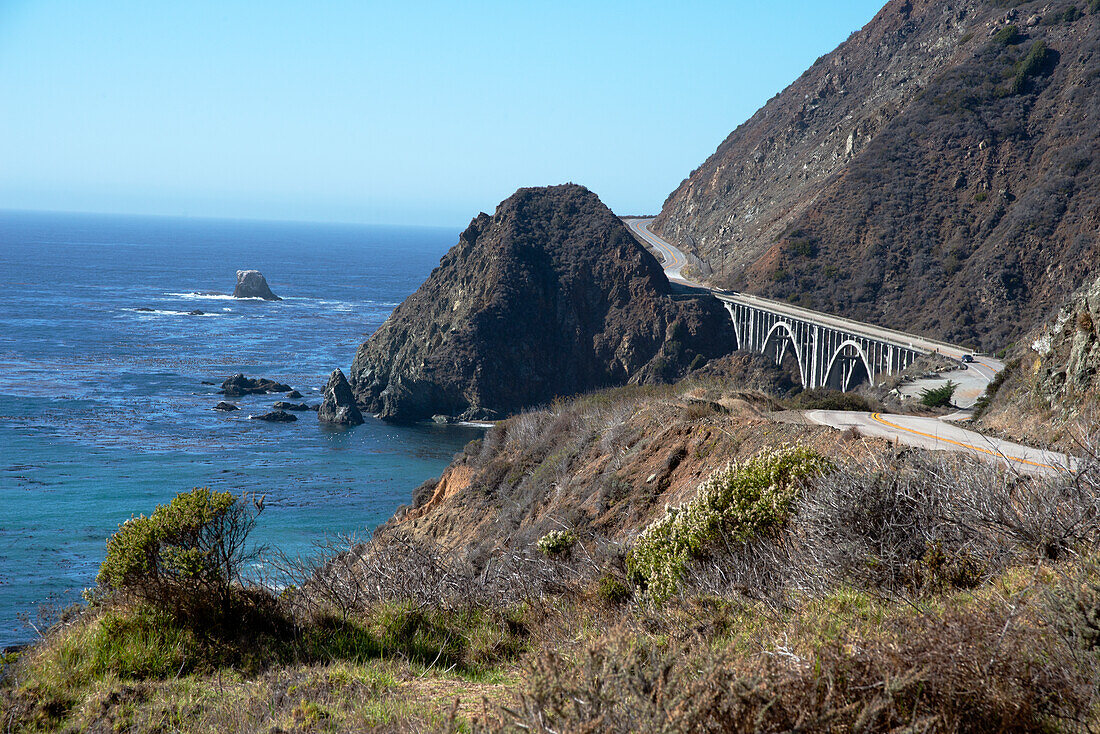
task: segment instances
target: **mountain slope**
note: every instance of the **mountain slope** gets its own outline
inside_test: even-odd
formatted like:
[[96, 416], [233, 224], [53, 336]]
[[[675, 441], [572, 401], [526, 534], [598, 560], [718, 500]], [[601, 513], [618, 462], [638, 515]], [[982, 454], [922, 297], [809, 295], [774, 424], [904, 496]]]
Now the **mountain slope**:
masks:
[[1100, 125], [1100, 8], [1083, 0], [1021, 3], [1009, 8], [983, 0], [891, 0], [868, 25], [814, 65], [738, 129], [670, 195], [653, 228], [712, 267], [714, 282], [885, 325], [987, 348], [1002, 346], [1025, 332], [1085, 280], [1100, 250], [1100, 164], [1096, 154]]

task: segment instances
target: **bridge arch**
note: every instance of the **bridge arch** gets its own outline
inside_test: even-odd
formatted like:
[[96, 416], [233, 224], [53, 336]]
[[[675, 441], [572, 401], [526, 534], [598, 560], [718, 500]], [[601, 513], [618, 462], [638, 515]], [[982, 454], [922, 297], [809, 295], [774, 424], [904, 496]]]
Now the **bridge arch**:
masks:
[[733, 327], [737, 344], [736, 349], [740, 350], [750, 348], [743, 340], [739, 323], [733, 304], [724, 301], [724, 306], [729, 314]]
[[[768, 355], [768, 348], [772, 341], [773, 336], [780, 330], [785, 331], [787, 336], [787, 340], [794, 354], [798, 367], [801, 384], [805, 388], [808, 384], [805, 373], [805, 369], [801, 352], [799, 348], [797, 339], [791, 324], [785, 321], [777, 321], [768, 332], [762, 344], [761, 351], [764, 355]], [[782, 362], [782, 354], [778, 346], [776, 356], [777, 364]]]
[[[833, 375], [833, 371], [834, 367], [846, 348], [851, 347], [856, 353], [856, 355], [861, 361], [870, 385], [874, 387], [874, 378], [869, 361], [863, 348], [855, 341], [851, 339], [845, 339], [837, 348], [830, 359], [827, 367], [822, 385], [827, 387], [830, 383], [830, 379]], [[849, 385], [842, 385], [842, 389], [846, 390]]]

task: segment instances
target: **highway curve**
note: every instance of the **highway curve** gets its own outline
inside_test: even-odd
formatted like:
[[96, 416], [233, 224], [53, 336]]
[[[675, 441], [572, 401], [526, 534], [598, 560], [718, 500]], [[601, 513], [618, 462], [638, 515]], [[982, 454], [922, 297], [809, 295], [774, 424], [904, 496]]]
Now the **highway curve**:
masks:
[[966, 453], [1022, 473], [1047, 476], [1069, 471], [1076, 471], [1080, 463], [1078, 459], [1057, 452], [1042, 450], [987, 436], [935, 418], [906, 415], [841, 411], [811, 410], [803, 412], [805, 417], [812, 422], [842, 430], [854, 428], [863, 436], [885, 438], [902, 444], [930, 450], [942, 450]]
[[[903, 444], [926, 449], [964, 452], [1023, 473], [1045, 475], [1076, 470], [1080, 460], [1060, 453], [1045, 451], [990, 437], [960, 427], [951, 422], [935, 418], [890, 414], [815, 410], [805, 412], [805, 417], [812, 422], [844, 430], [854, 428], [863, 435], [880, 437]], [[677, 248], [650, 231], [651, 218], [629, 218], [623, 220], [635, 235], [659, 253], [666, 276], [671, 280], [690, 286], [714, 290], [685, 278], [680, 271], [687, 263], [687, 257]], [[974, 362], [965, 366], [982, 380], [990, 382], [1004, 366], [1000, 361], [983, 355], [974, 355]], [[961, 360], [964, 351], [938, 343], [931, 346], [946, 356]], [[775, 308], [800, 310], [788, 304], [775, 304]], [[967, 414], [957, 414], [949, 417], [956, 420]], [[818, 316], [843, 321], [840, 317]]]

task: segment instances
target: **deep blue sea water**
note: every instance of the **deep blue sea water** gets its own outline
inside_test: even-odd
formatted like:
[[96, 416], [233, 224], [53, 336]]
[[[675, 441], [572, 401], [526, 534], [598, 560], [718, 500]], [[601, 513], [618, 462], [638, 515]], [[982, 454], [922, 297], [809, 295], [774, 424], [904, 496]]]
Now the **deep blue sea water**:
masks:
[[[247, 419], [283, 396], [256, 396], [239, 399], [242, 410], [224, 415], [211, 409], [220, 397], [212, 384], [237, 371], [290, 383], [313, 404], [333, 367], [348, 369], [357, 347], [426, 276], [458, 236], [454, 230], [0, 212], [0, 647], [29, 639], [33, 633], [16, 618], [43, 602], [76, 600], [80, 589], [91, 586], [109, 535], [132, 514], [148, 513], [180, 491], [199, 486], [267, 494], [266, 508], [258, 523], [255, 539], [290, 552], [306, 551], [325, 534], [368, 532], [390, 515], [423, 480], [436, 475], [478, 430], [437, 426], [396, 427], [368, 418], [367, 425], [344, 430], [319, 425], [313, 413], [301, 413], [296, 424], [272, 424]], [[231, 295], [237, 269], [259, 268], [283, 302], [232, 300]]]

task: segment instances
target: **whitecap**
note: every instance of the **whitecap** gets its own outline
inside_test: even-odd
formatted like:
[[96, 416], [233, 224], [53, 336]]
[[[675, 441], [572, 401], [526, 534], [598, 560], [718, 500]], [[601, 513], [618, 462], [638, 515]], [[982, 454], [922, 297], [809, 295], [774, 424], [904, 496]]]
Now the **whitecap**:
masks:
[[257, 297], [238, 298], [231, 295], [219, 293], [208, 293], [192, 292], [184, 293], [170, 292], [165, 295], [192, 300], [225, 300], [248, 301], [264, 301], [265, 299]]
[[147, 316], [164, 315], [177, 316], [216, 316], [220, 314], [206, 312], [199, 314], [193, 314], [187, 311], [182, 311], [163, 309], [145, 310], [134, 308], [124, 308], [123, 311], [131, 312]]

